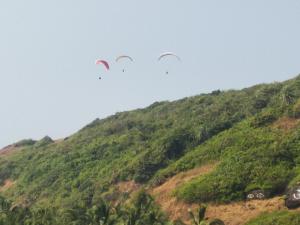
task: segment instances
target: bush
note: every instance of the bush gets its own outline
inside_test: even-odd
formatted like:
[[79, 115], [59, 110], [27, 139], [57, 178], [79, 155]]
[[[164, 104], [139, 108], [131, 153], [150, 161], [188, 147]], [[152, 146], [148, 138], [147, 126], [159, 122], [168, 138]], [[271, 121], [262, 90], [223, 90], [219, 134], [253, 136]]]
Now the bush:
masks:
[[296, 118], [300, 118], [300, 98], [293, 107], [293, 117]]
[[264, 111], [256, 116], [254, 118], [251, 123], [252, 126], [256, 128], [268, 125], [276, 120], [277, 118], [276, 114], [271, 110], [266, 110], [268, 111]]
[[242, 131], [236, 130], [236, 133], [225, 133], [236, 142], [228, 142], [228, 146], [224, 146], [224, 153], [222, 157], [222, 163], [218, 166], [216, 170], [209, 174], [197, 178], [189, 182], [178, 188], [175, 194], [181, 199], [190, 202], [208, 202], [212, 201], [221, 202], [229, 202], [235, 200], [240, 200], [245, 199], [247, 193], [254, 188], [258, 188], [263, 191], [270, 194], [270, 196], [283, 192], [285, 188], [294, 175], [293, 171], [294, 163], [294, 154], [292, 149], [279, 141], [277, 135], [273, 134], [271, 129], [254, 129], [251, 133], [245, 132], [252, 130], [245, 126]]
[[22, 140], [14, 144], [15, 147], [21, 147], [34, 145], [36, 142], [35, 140], [29, 139], [25, 139], [23, 140]]

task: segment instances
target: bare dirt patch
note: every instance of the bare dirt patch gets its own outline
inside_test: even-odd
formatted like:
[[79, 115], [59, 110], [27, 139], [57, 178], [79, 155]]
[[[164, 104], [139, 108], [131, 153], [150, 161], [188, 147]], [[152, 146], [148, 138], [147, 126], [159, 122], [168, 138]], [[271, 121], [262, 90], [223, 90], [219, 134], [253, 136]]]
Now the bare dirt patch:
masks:
[[9, 179], [8, 179], [4, 181], [4, 185], [0, 187], [0, 192], [4, 192], [12, 187], [15, 183], [15, 182]]
[[161, 197], [165, 195], [169, 192], [173, 190], [180, 185], [193, 179], [194, 178], [204, 174], [206, 174], [210, 172], [215, 168], [217, 164], [210, 164], [208, 165], [207, 165], [197, 168], [184, 172], [182, 172], [174, 176], [161, 185], [156, 187], [152, 190], [152, 193], [153, 195]]
[[218, 218], [224, 221], [226, 225], [241, 225], [258, 216], [262, 213], [267, 212], [271, 212], [273, 211], [286, 209], [284, 205], [284, 201], [282, 197], [275, 197], [275, 198], [264, 200], [256, 200], [244, 202], [239, 202], [226, 205], [209, 205], [207, 210], [207, 214], [206, 214], [208, 218]]
[[12, 145], [8, 145], [10, 146], [4, 147], [4, 148], [0, 150], [0, 156], [8, 155], [9, 154], [15, 150], [16, 148]]
[[[239, 202], [230, 204], [222, 205], [208, 205], [206, 216], [207, 219], [212, 219], [217, 218], [222, 220], [227, 225], [242, 225], [263, 213], [268, 212], [272, 212], [278, 210], [282, 210], [286, 209], [284, 205], [284, 201], [282, 197], [271, 198], [273, 199], [261, 200], [257, 200], [246, 202]], [[158, 200], [157, 201], [161, 206], [163, 210], [167, 213], [170, 219], [173, 220], [180, 219], [187, 224], [191, 224], [190, 217], [188, 211], [190, 209], [196, 212], [199, 206], [198, 204], [187, 204], [181, 201], [177, 201], [175, 197], [171, 197]]]
[[138, 191], [141, 186], [141, 185], [133, 181], [126, 181], [124, 182], [119, 182], [117, 185], [117, 187], [120, 192], [127, 193], [132, 193]]
[[283, 117], [281, 118], [280, 118], [276, 121], [273, 123], [272, 127], [276, 128], [277, 129], [283, 130], [283, 131], [287, 132], [297, 127], [300, 123], [300, 119], [298, 119], [287, 117]]
[[172, 194], [173, 190], [180, 185], [191, 180], [196, 177], [206, 174], [212, 171], [217, 167], [217, 163], [213, 164], [210, 164], [184, 172], [178, 174], [168, 180], [163, 184], [150, 190], [150, 193], [155, 197], [156, 201], [161, 207], [168, 215], [171, 220], [175, 220], [179, 218], [183, 220], [184, 222], [188, 222], [189, 218], [188, 211], [189, 208], [196, 208], [197, 205], [192, 205], [186, 204], [180, 201], [177, 201], [175, 197]]
[[[200, 205], [196, 204], [188, 204], [184, 202], [177, 200], [172, 194], [174, 189], [180, 185], [194, 178], [208, 173], [214, 170], [217, 164], [208, 165], [185, 172], [176, 175], [170, 179], [160, 186], [153, 188], [150, 192], [155, 198], [157, 203], [161, 206], [162, 210], [166, 212], [170, 219], [173, 220], [180, 219], [187, 224], [190, 224], [190, 217], [188, 211], [190, 209], [196, 211]], [[218, 218], [224, 221], [226, 225], [241, 225], [258, 216], [262, 213], [285, 209], [283, 197], [275, 197], [275, 198], [263, 200], [256, 200], [244, 202], [240, 202], [229, 204], [216, 205], [210, 204], [208, 206], [206, 216], [209, 219]]]
[[11, 155], [19, 150], [23, 149], [20, 147], [18, 147], [14, 145], [10, 145], [5, 147], [1, 149], [0, 150], [0, 157], [3, 157]]

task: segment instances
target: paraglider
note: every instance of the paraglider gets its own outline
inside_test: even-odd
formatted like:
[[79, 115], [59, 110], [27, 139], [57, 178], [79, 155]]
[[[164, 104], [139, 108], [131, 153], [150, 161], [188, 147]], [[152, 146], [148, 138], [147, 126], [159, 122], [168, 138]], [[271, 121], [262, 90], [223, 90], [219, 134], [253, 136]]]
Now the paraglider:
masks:
[[[178, 63], [178, 61], [181, 62], [181, 58], [176, 54], [172, 52], [165, 52], [161, 54], [160, 54], [158, 58], [158, 60], [159, 62], [164, 60], [167, 61], [167, 62], [175, 59]], [[123, 63], [124, 66], [127, 63], [131, 63], [135, 61], [131, 56], [127, 55], [121, 55], [117, 57], [116, 58], [115, 60], [117, 64], [119, 63]], [[110, 65], [108, 62], [108, 61], [101, 59], [97, 59], [95, 62], [95, 64], [103, 67], [106, 71], [110, 70]], [[125, 68], [124, 69], [123, 67], [122, 72], [125, 72]], [[169, 74], [169, 72], [167, 69], [166, 74]], [[102, 79], [100, 75], [99, 79]]]
[[[95, 62], [96, 65], [103, 65], [106, 69], [107, 70], [111, 69], [110, 68], [109, 63], [107, 61], [99, 59], [98, 58]], [[98, 78], [101, 79], [101, 76]]]
[[[120, 55], [122, 56], [118, 56], [116, 59], [116, 61], [117, 63], [123, 60], [128, 60], [132, 62], [134, 61], [133, 58], [127, 55]], [[122, 72], [125, 72], [125, 69], [123, 68]]]
[[[163, 53], [159, 56], [158, 61], [160, 61], [165, 58], [170, 57], [176, 58], [178, 61], [181, 61], [181, 58], [179, 56], [172, 52], [166, 52], [164, 53]], [[168, 70], [167, 72], [166, 70], [166, 74], [169, 74]]]
[[180, 57], [174, 53], [172, 52], [166, 52], [162, 54], [161, 54], [158, 59], [158, 61], [159, 61], [164, 58], [167, 57], [174, 57], [180, 61], [181, 61]]

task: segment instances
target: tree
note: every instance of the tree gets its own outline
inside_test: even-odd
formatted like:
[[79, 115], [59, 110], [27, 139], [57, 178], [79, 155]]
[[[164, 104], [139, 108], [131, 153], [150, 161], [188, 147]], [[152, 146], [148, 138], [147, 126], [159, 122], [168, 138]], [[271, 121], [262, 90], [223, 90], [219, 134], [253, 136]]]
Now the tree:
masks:
[[113, 208], [113, 207], [102, 200], [101, 200], [99, 204], [97, 206], [93, 206], [92, 208], [87, 211], [87, 216], [89, 221], [89, 225], [112, 225], [116, 223], [117, 219], [116, 215], [114, 215]]

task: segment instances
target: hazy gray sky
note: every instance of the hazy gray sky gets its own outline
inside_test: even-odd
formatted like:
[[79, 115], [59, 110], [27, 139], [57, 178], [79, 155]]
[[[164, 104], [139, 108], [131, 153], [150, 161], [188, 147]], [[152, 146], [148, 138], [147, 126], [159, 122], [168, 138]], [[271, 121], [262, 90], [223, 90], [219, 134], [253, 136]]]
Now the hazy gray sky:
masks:
[[[262, 82], [282, 81], [300, 73], [300, 31], [299, 27], [300, 17], [300, 0], [251, 0], [246, 1], [236, 0], [153, 0], [149, 1], [135, 0], [17, 0], [1, 0], [0, 5], [0, 121], [0, 147], [24, 138], [40, 138], [46, 135], [56, 138], [67, 136], [98, 117], [101, 118], [117, 112], [146, 106], [157, 100], [172, 100], [217, 89], [241, 88]], [[157, 63], [157, 56], [163, 51], [174, 51], [183, 59], [182, 63], [173, 62]], [[124, 74], [122, 68], [113, 62], [118, 54], [129, 54], [136, 59], [135, 63], [129, 66]], [[103, 58], [111, 62], [112, 70], [108, 73], [93, 64], [96, 58]], [[165, 75], [166, 67], [170, 69], [170, 75]], [[98, 75], [102, 75], [103, 80], [98, 80]]]

